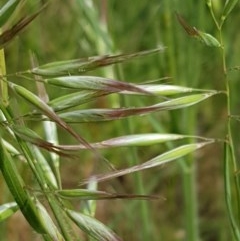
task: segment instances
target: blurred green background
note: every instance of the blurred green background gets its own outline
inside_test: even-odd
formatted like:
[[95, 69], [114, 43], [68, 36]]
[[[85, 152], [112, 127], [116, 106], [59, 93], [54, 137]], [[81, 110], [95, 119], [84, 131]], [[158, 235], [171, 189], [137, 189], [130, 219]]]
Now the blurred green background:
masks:
[[[56, 61], [106, 54], [129, 53], [151, 49], [161, 46], [167, 47], [165, 52], [94, 71], [88, 74], [108, 77], [131, 82], [140, 83], [163, 78], [162, 83], [166, 83], [198, 88], [224, 90], [224, 86], [219, 49], [208, 47], [188, 36], [178, 22], [174, 12], [180, 13], [189, 24], [218, 38], [217, 33], [204, 0], [150, 0], [118, 0], [70, 0], [66, 1], [52, 0], [48, 7], [25, 31], [6, 48], [7, 72], [13, 73], [30, 68], [29, 50], [35, 53], [40, 64]], [[99, 189], [128, 193], [136, 193], [141, 191], [137, 185], [141, 183], [145, 194], [156, 194], [166, 198], [166, 201], [136, 201], [122, 200], [98, 202], [96, 217], [115, 230], [124, 240], [157, 241], [186, 240], [185, 218], [187, 206], [184, 201], [183, 177], [179, 162], [174, 162], [161, 168], [145, 171], [139, 175], [129, 175], [101, 184]], [[132, 117], [129, 125], [126, 120], [99, 124], [91, 124], [73, 125], [76, 130], [89, 141], [98, 141], [123, 134], [151, 132], [193, 134], [207, 137], [224, 138], [226, 131], [226, 100], [224, 95], [219, 95], [184, 111], [179, 110], [166, 113], [158, 113], [145, 117]], [[221, 144], [214, 144], [200, 151], [195, 155], [194, 176], [197, 209], [199, 218], [198, 222], [201, 240], [208, 241], [221, 241], [231, 240], [231, 236], [225, 204], [222, 167], [223, 152]], [[61, 170], [64, 187], [75, 188], [81, 180], [93, 173], [107, 171], [106, 167], [100, 163], [100, 168], [94, 166], [92, 156], [84, 152], [81, 157], [81, 162], [74, 160], [63, 160]], [[154, 146], [135, 149], [115, 149], [102, 152], [119, 169], [147, 160], [172, 146], [156, 145]], [[240, 47], [239, 14], [240, 6], [239, 2], [224, 25], [224, 36], [228, 68], [239, 65]], [[7, 224], [6, 240], [32, 240], [36, 238], [20, 216], [17, 214], [10, 218]], [[94, 107], [119, 106], [117, 105], [133, 106], [146, 105], [155, 102], [146, 98], [122, 99], [112, 96], [87, 105]], [[233, 103], [233, 113], [238, 114], [240, 102], [239, 95], [240, 88], [238, 71], [230, 73]], [[52, 99], [63, 94], [67, 91], [52, 87], [47, 89]], [[215, 13], [220, 16], [225, 0], [213, 0]], [[39, 1], [27, 1], [26, 12], [37, 6]], [[21, 80], [23, 85], [34, 90], [36, 86], [28, 80]], [[239, 123], [236, 123], [236, 146], [240, 145], [239, 130]], [[61, 143], [70, 142], [63, 134], [59, 133]], [[30, 123], [34, 128], [38, 128], [38, 123]], [[10, 77], [14, 81], [19, 82], [18, 77]]]

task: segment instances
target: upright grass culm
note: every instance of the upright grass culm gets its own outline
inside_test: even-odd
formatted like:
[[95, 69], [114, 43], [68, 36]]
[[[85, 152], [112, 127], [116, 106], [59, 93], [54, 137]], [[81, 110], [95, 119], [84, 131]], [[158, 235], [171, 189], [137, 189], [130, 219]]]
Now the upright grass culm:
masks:
[[[197, 87], [199, 78], [201, 57], [200, 47], [195, 45], [189, 44], [187, 42], [181, 41], [181, 37], [176, 26], [176, 19], [173, 18], [175, 9], [181, 10], [180, 5], [173, 7], [172, 1], [165, 1], [166, 8], [166, 12], [164, 12], [167, 29], [167, 37], [166, 41], [170, 44], [171, 47], [168, 52], [168, 58], [169, 68], [171, 75], [177, 83], [181, 83], [183, 85]], [[186, 240], [199, 240], [198, 202], [196, 185], [196, 169], [197, 169], [194, 155], [190, 155], [183, 160], [180, 160], [180, 164], [182, 171], [183, 190], [184, 198], [184, 212], [186, 232]], [[171, 129], [174, 131], [192, 134], [196, 131], [196, 123], [197, 108], [192, 109], [186, 109], [181, 114], [177, 113], [172, 113], [172, 125]], [[204, 3], [202, 2], [194, 3], [188, 0], [188, 11], [184, 14], [190, 14], [198, 8], [197, 18], [202, 18]], [[198, 56], [194, 58], [195, 52], [198, 52]], [[197, 24], [201, 24], [199, 20]], [[196, 61], [192, 61], [193, 57]], [[186, 127], [185, 123], [188, 123]]]
[[233, 93], [231, 80], [228, 75], [228, 70], [226, 58], [226, 44], [223, 38], [223, 30], [224, 24], [228, 17], [231, 12], [239, 1], [233, 0], [231, 1], [226, 1], [219, 21], [217, 18], [214, 11], [213, 6], [211, 1], [207, 1], [208, 6], [213, 20], [218, 31], [219, 36], [219, 40], [221, 44], [222, 71], [224, 78], [226, 90], [227, 108], [227, 117], [228, 115], [227, 123], [227, 127], [226, 142], [224, 148], [224, 168], [225, 196], [228, 212], [233, 234], [235, 240], [240, 240], [240, 227], [239, 223], [240, 207], [240, 198], [239, 175], [234, 174], [239, 170], [239, 165], [236, 157], [237, 153], [235, 150], [236, 145], [233, 138], [232, 114], [233, 108], [232, 97]]

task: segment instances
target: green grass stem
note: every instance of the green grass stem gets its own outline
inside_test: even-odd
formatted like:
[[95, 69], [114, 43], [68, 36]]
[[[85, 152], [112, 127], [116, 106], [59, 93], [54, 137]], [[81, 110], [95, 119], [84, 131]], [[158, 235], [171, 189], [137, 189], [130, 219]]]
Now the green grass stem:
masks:
[[6, 69], [5, 58], [4, 49], [0, 49], [0, 86], [1, 96], [1, 100], [4, 106], [7, 106], [8, 104], [8, 88], [7, 84], [6, 77], [2, 77], [6, 75]]
[[[224, 77], [226, 92], [227, 126], [226, 129], [227, 132], [226, 137], [225, 151], [224, 160], [225, 165], [224, 167], [225, 177], [224, 182], [225, 180], [225, 196], [228, 212], [233, 233], [236, 241], [240, 241], [240, 220], [239, 222], [240, 214], [240, 188], [239, 175], [235, 174], [239, 168], [236, 158], [235, 144], [233, 138], [232, 118], [231, 120], [232, 112], [232, 108], [233, 104], [232, 101], [232, 97], [231, 80], [229, 79], [226, 60], [225, 44], [223, 38], [223, 26], [226, 16], [224, 16], [224, 20], [219, 24], [218, 20], [216, 19], [214, 11], [212, 5], [209, 5], [210, 12], [219, 34], [219, 38], [221, 46], [220, 51], [221, 49], [222, 68], [222, 72]], [[233, 1], [230, 1], [230, 4], [232, 4]]]

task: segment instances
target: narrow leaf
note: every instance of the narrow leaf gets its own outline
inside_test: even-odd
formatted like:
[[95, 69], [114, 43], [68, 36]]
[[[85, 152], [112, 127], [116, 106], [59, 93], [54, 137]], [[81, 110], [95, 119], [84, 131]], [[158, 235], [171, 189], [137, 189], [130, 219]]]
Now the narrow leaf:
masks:
[[111, 230], [102, 223], [95, 219], [87, 215], [84, 215], [78, 212], [77, 212], [70, 210], [66, 210], [67, 215], [71, 218], [76, 225], [90, 236], [96, 240], [99, 241], [119, 241], [123, 240], [119, 237]]

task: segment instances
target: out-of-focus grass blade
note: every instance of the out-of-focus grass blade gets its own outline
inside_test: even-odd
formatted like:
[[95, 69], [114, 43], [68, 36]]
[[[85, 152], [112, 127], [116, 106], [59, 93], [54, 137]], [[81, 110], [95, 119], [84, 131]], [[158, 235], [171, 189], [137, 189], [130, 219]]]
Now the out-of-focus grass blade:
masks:
[[25, 29], [27, 25], [31, 23], [41, 12], [45, 7], [45, 6], [40, 9], [40, 10], [33, 14], [27, 17], [23, 18], [16, 23], [12, 28], [5, 31], [0, 35], [0, 48], [2, 48], [6, 45], [15, 37], [24, 29]]
[[19, 208], [16, 202], [12, 202], [10, 203], [6, 203], [2, 205], [0, 205], [0, 222], [4, 221], [6, 219], [15, 213]]
[[154, 199], [159, 199], [159, 197], [157, 196], [146, 195], [128, 194], [124, 194], [112, 193], [101, 191], [94, 191], [86, 189], [67, 189], [63, 190], [55, 191], [56, 194], [62, 198], [67, 199], [71, 199], [90, 200], [97, 200], [116, 199], [147, 199], [145, 200]]
[[[106, 174], [98, 175], [94, 176], [97, 182], [100, 182], [115, 178], [121, 176], [135, 172], [140, 171], [158, 166], [162, 165], [169, 162], [177, 159], [195, 151], [198, 149], [203, 147], [213, 142], [214, 141], [208, 141], [206, 142], [205, 142], [190, 144], [183, 145], [179, 147], [175, 148], [156, 157], [142, 164], [133, 166], [129, 168], [124, 169]], [[84, 184], [88, 183], [88, 181], [84, 181], [80, 184]]]
[[239, 71], [240, 70], [240, 66], [236, 66], [228, 68], [229, 71], [234, 71], [232, 70]]
[[236, 115], [232, 115], [231, 118], [237, 121], [240, 121], [240, 116]]
[[205, 93], [203, 94], [198, 94], [190, 95], [173, 99], [153, 105], [145, 107], [126, 108], [104, 109], [93, 109], [79, 110], [61, 113], [59, 115], [60, 118], [69, 123], [91, 122], [106, 121], [114, 120], [123, 118], [136, 115], [144, 115], [149, 113], [158, 111], [171, 110], [183, 108], [196, 104], [210, 97], [217, 93]]
[[110, 65], [117, 63], [124, 62], [135, 58], [161, 52], [165, 51], [165, 47], [160, 47], [160, 48], [144, 51], [134, 53], [130, 54], [110, 55], [93, 57], [77, 59], [65, 61], [54, 62], [50, 63], [37, 67], [33, 68], [32, 70], [28, 71], [36, 75], [47, 76], [45, 77], [57, 76], [61, 76], [66, 75], [83, 73], [102, 67]]
[[93, 238], [98, 241], [121, 241], [122, 239], [115, 234], [115, 233], [102, 223], [96, 219], [93, 218], [87, 215], [84, 215], [78, 212], [77, 212], [67, 209], [66, 212], [67, 214], [77, 226]]
[[60, 87], [74, 89], [85, 90], [89, 90], [104, 91], [112, 93], [112, 92], [127, 91], [125, 90], [143, 93], [147, 93], [141, 86], [137, 86], [133, 84], [106, 78], [94, 76], [61, 76], [63, 77], [59, 77], [48, 79], [44, 79], [43, 81], [47, 84], [55, 85]]
[[236, 219], [234, 211], [233, 203], [233, 199], [232, 197], [234, 188], [232, 184], [234, 183], [232, 176], [234, 172], [233, 168], [232, 167], [232, 150], [229, 144], [225, 142], [224, 145], [224, 176], [225, 182], [224, 180], [225, 190], [225, 198], [229, 216], [230, 221], [235, 239], [238, 240], [240, 240], [240, 232], [238, 224], [238, 222]]
[[0, 28], [7, 22], [17, 7], [18, 5], [21, 1], [22, 0], [9, 0], [1, 7], [0, 12]]

